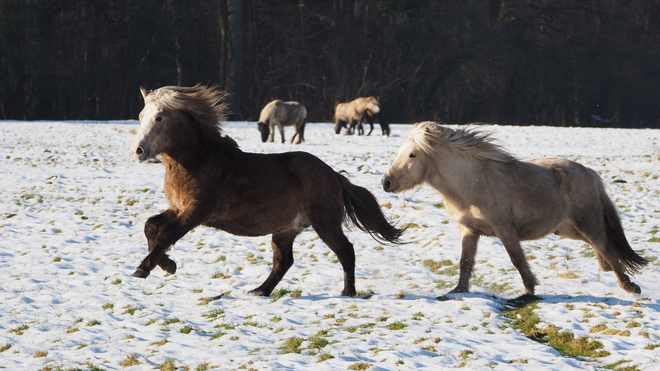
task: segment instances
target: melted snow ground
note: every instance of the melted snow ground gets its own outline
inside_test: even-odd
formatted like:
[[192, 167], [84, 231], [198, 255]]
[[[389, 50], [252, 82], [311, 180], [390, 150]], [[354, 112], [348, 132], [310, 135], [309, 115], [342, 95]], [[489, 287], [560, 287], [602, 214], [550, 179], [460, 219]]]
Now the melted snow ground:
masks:
[[597, 261], [583, 243], [551, 236], [524, 244], [533, 271], [541, 282], [536, 291], [543, 298], [537, 311], [543, 322], [601, 342], [610, 356], [593, 360], [568, 357], [517, 332], [502, 315], [506, 300], [522, 294], [522, 282], [498, 239], [481, 238], [471, 293], [440, 302], [434, 299], [457, 284], [457, 270], [450, 266], [436, 274], [424, 265], [424, 260], [459, 262], [460, 248], [456, 226], [439, 205], [443, 198], [428, 186], [396, 195], [384, 193], [379, 185], [410, 125], [393, 125], [391, 137], [382, 137], [378, 126], [371, 137], [335, 135], [331, 124], [308, 124], [305, 144], [260, 143], [255, 123], [228, 122], [224, 128], [246, 152], [309, 151], [376, 195], [387, 214], [409, 228], [405, 236], [412, 244], [384, 247], [359, 230], [346, 231], [357, 253], [357, 298], [340, 297], [343, 273], [335, 257], [310, 229], [295, 240], [295, 264], [275, 290], [286, 289], [284, 296], [264, 298], [245, 295], [268, 276], [272, 256], [269, 237], [243, 238], [200, 226], [177, 243], [171, 254], [180, 269], [170, 277], [158, 268], [145, 281], [129, 276], [147, 252], [142, 226], [148, 217], [168, 207], [162, 192], [164, 168], [159, 164], [141, 164], [131, 158], [128, 150], [138, 122], [30, 122], [0, 121], [0, 365], [10, 370], [62, 369], [147, 370], [170, 364], [184, 370], [225, 369], [335, 370], [344, 369], [402, 370], [455, 368], [512, 370], [597, 369], [617, 362], [643, 370], [660, 369], [660, 261], [660, 243], [652, 241], [660, 227], [660, 160], [660, 130], [643, 130], [487, 126], [509, 151], [521, 158], [566, 157], [598, 170], [620, 211], [626, 233], [634, 248], [653, 262], [633, 279], [642, 287], [642, 296], [631, 295], [619, 288], [613, 273], [599, 271]]

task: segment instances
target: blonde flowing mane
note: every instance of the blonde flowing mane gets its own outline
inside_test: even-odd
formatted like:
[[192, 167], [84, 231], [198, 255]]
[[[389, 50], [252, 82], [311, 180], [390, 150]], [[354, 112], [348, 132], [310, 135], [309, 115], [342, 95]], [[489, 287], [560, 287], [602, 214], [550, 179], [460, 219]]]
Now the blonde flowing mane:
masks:
[[432, 157], [438, 157], [438, 152], [435, 146], [439, 144], [446, 147], [459, 156], [476, 158], [480, 160], [488, 160], [500, 162], [511, 162], [517, 159], [505, 150], [499, 145], [495, 143], [495, 139], [491, 137], [491, 133], [475, 131], [470, 128], [461, 128], [456, 130], [442, 126], [435, 122], [427, 121], [415, 124], [409, 131], [409, 138], [414, 141], [423, 152]]
[[198, 84], [192, 87], [166, 86], [150, 92], [145, 98], [145, 104], [153, 102], [166, 110], [179, 110], [187, 113], [191, 115], [194, 121], [208, 128], [215, 129], [222, 133], [221, 123], [224, 119], [228, 109], [227, 103], [223, 103], [227, 93], [214, 87], [216, 86], [209, 87]]

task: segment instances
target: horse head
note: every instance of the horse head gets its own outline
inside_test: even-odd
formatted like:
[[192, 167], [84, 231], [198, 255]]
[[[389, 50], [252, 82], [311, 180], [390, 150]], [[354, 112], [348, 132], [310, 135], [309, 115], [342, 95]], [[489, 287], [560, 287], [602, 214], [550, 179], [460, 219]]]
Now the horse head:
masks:
[[258, 129], [261, 134], [261, 136], [262, 142], [266, 142], [268, 139], [270, 133], [270, 129], [269, 125], [265, 123], [259, 122], [258, 125]]

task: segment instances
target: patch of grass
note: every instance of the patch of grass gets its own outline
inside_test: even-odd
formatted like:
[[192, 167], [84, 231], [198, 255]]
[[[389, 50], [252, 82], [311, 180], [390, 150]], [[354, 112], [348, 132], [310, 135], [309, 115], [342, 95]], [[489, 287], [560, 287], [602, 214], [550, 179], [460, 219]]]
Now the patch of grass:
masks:
[[17, 327], [13, 329], [9, 330], [9, 332], [12, 332], [17, 334], [18, 335], [23, 335], [25, 331], [29, 329], [30, 327], [26, 324], [22, 324]]
[[226, 332], [221, 331], [217, 331], [211, 336], [211, 340], [213, 340], [221, 337], [227, 334]]
[[308, 349], [321, 349], [328, 345], [330, 342], [319, 334], [316, 335], [311, 337], [307, 340], [311, 343], [308, 347]]
[[375, 293], [371, 290], [367, 291], [359, 291], [356, 293], [356, 297], [364, 299], [370, 299]]
[[47, 351], [35, 351], [34, 356], [32, 357], [36, 358], [47, 357], [48, 353]]
[[121, 314], [129, 314], [134, 315], [136, 311], [141, 310], [141, 309], [139, 306], [135, 305], [128, 305], [122, 308], [126, 310]]
[[432, 271], [437, 273], [440, 270], [445, 267], [449, 267], [453, 265], [452, 261], [450, 260], [435, 261], [430, 259], [423, 260], [423, 264], [427, 267]]
[[348, 368], [348, 370], [366, 370], [370, 368], [371, 366], [371, 364], [369, 363], [359, 362], [357, 363], [351, 364]]
[[503, 311], [504, 316], [510, 320], [513, 327], [518, 330], [531, 339], [550, 346], [554, 348], [564, 356], [583, 357], [588, 357], [592, 358], [608, 356], [610, 353], [602, 350], [603, 344], [597, 341], [592, 341], [586, 336], [576, 338], [573, 333], [566, 331], [560, 331], [555, 325], [549, 325], [542, 329], [536, 327], [542, 321], [534, 312], [538, 307], [538, 302], [539, 298], [534, 296], [525, 296], [508, 302], [512, 307]]
[[12, 344], [8, 343], [2, 346], [0, 346], [0, 353], [1, 353], [11, 348], [12, 346]]
[[97, 320], [90, 320], [89, 322], [88, 320], [87, 326], [92, 326], [101, 325], [101, 322]]
[[119, 363], [120, 366], [125, 368], [127, 367], [139, 365], [142, 363], [138, 360], [138, 357], [134, 354], [133, 354], [129, 356], [124, 360]]
[[180, 329], [180, 332], [185, 334], [189, 334], [195, 329], [190, 325], [189, 324]]
[[473, 350], [463, 350], [459, 355], [459, 357], [463, 359], [466, 359], [475, 352], [471, 351]]
[[335, 358], [335, 357], [327, 353], [322, 353], [318, 355], [320, 356], [319, 357], [317, 363], [319, 362], [323, 362], [327, 360]]
[[603, 368], [607, 370], [626, 371], [638, 371], [638, 370], [637, 366], [631, 365], [632, 366], [617, 367], [624, 363], [628, 363], [633, 361], [629, 360], [620, 360], [620, 361], [604, 366]]
[[108, 310], [109, 310], [114, 308], [114, 304], [110, 303], [104, 303], [102, 307], [103, 309]]
[[405, 323], [398, 321], [385, 326], [390, 330], [401, 330], [403, 329], [408, 326]]
[[180, 319], [176, 318], [168, 318], [170, 319], [165, 319], [162, 323], [162, 325], [167, 325], [181, 322]]
[[202, 315], [203, 317], [211, 319], [214, 319], [224, 314], [224, 310], [222, 309], [214, 309]]
[[283, 289], [279, 289], [272, 292], [271, 295], [273, 297], [282, 297], [289, 293], [289, 290], [282, 288]]
[[590, 329], [590, 333], [595, 333], [604, 331], [608, 329], [607, 325], [603, 323], [602, 323], [595, 326]]
[[166, 344], [168, 342], [167, 338], [166, 338], [159, 341], [150, 343], [150, 345], [162, 346]]
[[156, 369], [158, 369], [162, 371], [175, 371], [178, 369], [176, 368], [174, 360], [171, 359], [164, 362], [155, 368]]
[[304, 339], [300, 337], [293, 337], [288, 339], [287, 339], [284, 343], [279, 349], [283, 351], [285, 354], [292, 353], [300, 353], [300, 347], [301, 345], [304, 341]]
[[220, 273], [216, 273], [210, 277], [213, 279], [219, 279], [217, 278], [226, 279], [231, 278], [231, 275], [226, 274], [222, 273], [218, 272]]

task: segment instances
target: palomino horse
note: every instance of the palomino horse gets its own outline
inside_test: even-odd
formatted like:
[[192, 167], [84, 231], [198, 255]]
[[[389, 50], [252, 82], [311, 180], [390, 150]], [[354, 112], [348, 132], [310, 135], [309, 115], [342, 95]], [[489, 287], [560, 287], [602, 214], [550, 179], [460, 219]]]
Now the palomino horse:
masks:
[[157, 265], [172, 275], [176, 270], [176, 265], [165, 252], [195, 226], [203, 225], [223, 230], [235, 235], [256, 236], [272, 234], [273, 266], [270, 275], [262, 285], [249, 292], [254, 295], [268, 296], [294, 262], [292, 248], [295, 237], [305, 228], [311, 225], [319, 236], [336, 255], [344, 270], [344, 287], [341, 295], [352, 296], [356, 294], [354, 273], [355, 257], [353, 246], [343, 233], [342, 225], [346, 217], [356, 226], [380, 241], [398, 243], [403, 230], [393, 227], [384, 216], [374, 196], [364, 188], [354, 185], [315, 156], [304, 152], [294, 152], [278, 154], [256, 154], [242, 152], [232, 139], [222, 135], [221, 121], [226, 109], [222, 102], [225, 92], [199, 85], [192, 87], [166, 86], [151, 92], [140, 89], [146, 104], [139, 116], [140, 128], [131, 146], [133, 156], [141, 162], [160, 154], [166, 170], [164, 192], [170, 204], [169, 209], [148, 219], [144, 227], [149, 253], [135, 271], [134, 276], [145, 279]]
[[550, 233], [590, 243], [604, 272], [613, 270], [622, 288], [628, 292], [637, 294], [641, 293], [639, 286], [631, 281], [626, 273], [635, 273], [648, 262], [631, 248], [625, 236], [616, 208], [606, 193], [601, 180], [596, 172], [577, 163], [563, 159], [538, 159], [521, 162], [495, 144], [489, 135], [466, 129], [453, 130], [433, 122], [421, 122], [410, 128], [408, 139], [403, 143], [392, 166], [381, 181], [386, 192], [401, 192], [422, 183], [428, 183], [442, 194], [448, 214], [458, 223], [462, 238], [459, 283], [450, 293], [467, 292], [474, 265], [478, 239], [482, 235], [497, 237], [502, 241], [514, 265], [522, 276], [526, 294], [533, 294], [537, 280], [531, 272], [520, 244], [521, 240], [538, 239]]
[[370, 130], [366, 135], [370, 135], [374, 127], [373, 123], [377, 120], [381, 126], [382, 134], [389, 136], [390, 132], [389, 124], [385, 119], [382, 114], [381, 108], [379, 103], [375, 97], [359, 97], [350, 102], [337, 104], [334, 118], [336, 135], [340, 133], [342, 128], [346, 128], [348, 134], [353, 134], [357, 126], [358, 136], [364, 133], [362, 122], [368, 122], [370, 126]]
[[275, 134], [275, 127], [279, 128], [282, 143], [285, 143], [284, 130], [284, 126], [294, 126], [295, 132], [291, 139], [292, 144], [297, 137], [296, 145], [304, 141], [305, 120], [307, 112], [305, 107], [298, 102], [293, 101], [285, 102], [278, 99], [270, 102], [262, 109], [258, 124], [258, 128], [261, 133], [262, 142], [266, 142], [266, 139], [273, 143]]

